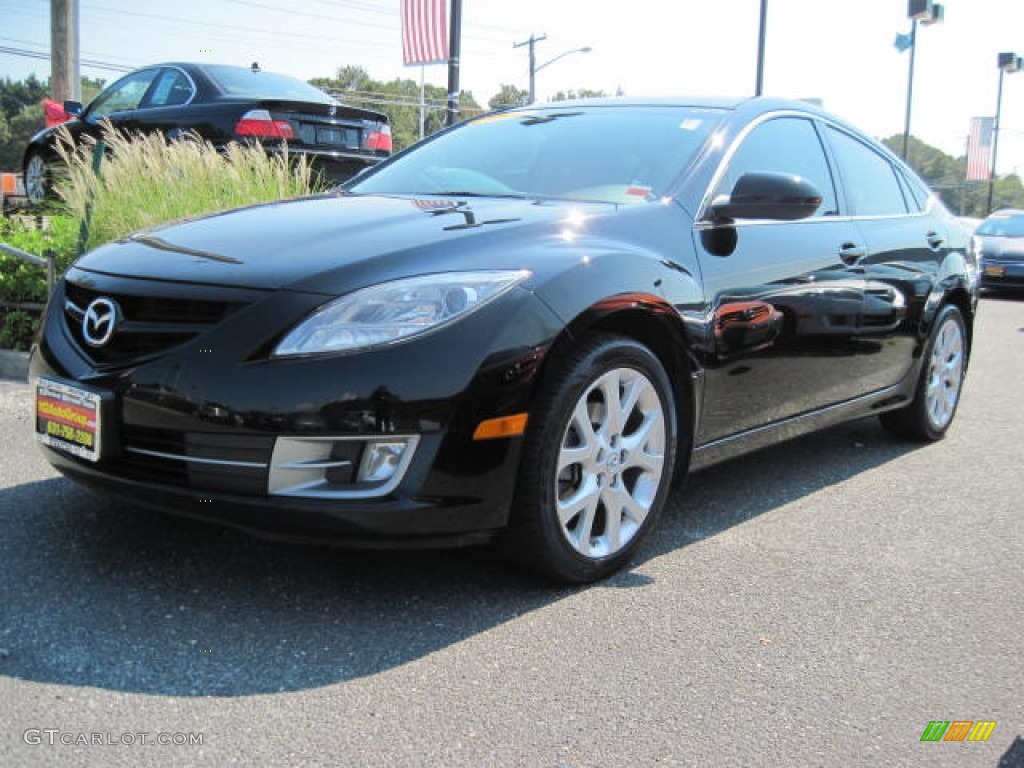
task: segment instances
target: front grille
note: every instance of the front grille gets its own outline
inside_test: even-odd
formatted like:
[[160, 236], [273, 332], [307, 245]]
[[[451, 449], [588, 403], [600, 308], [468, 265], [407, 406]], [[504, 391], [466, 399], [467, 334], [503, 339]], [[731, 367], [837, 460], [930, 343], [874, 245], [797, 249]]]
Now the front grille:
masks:
[[[108, 365], [136, 361], [153, 356], [187, 342], [224, 319], [243, 305], [236, 302], [216, 301], [187, 298], [174, 298], [103, 292], [67, 281], [65, 285], [64, 318], [70, 333], [84, 353], [97, 365]], [[83, 334], [83, 319], [90, 304], [100, 296], [118, 303], [122, 316], [113, 335], [107, 343], [98, 347], [88, 344]]]
[[997, 255], [986, 256], [985, 258], [991, 261], [1006, 262], [1015, 262], [1013, 263], [1024, 261], [1024, 252], [1019, 252], [1005, 251]]
[[273, 436], [185, 432], [137, 427], [124, 427], [121, 433], [121, 456], [113, 461], [119, 474], [139, 481], [160, 483], [197, 489], [257, 496], [265, 495], [274, 440]]

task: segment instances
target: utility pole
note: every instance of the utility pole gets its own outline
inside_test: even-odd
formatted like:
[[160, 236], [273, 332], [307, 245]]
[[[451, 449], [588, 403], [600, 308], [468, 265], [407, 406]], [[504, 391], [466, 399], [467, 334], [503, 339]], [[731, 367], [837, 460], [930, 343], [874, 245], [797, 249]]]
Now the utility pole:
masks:
[[531, 34], [531, 37], [526, 41], [514, 44], [513, 48], [518, 48], [529, 45], [529, 103], [532, 104], [535, 100], [535, 79], [536, 67], [535, 44], [546, 39], [546, 34], [539, 37]]
[[81, 87], [79, 49], [79, 25], [78, 0], [51, 0], [51, 89], [53, 100], [62, 103], [66, 100], [81, 101]]

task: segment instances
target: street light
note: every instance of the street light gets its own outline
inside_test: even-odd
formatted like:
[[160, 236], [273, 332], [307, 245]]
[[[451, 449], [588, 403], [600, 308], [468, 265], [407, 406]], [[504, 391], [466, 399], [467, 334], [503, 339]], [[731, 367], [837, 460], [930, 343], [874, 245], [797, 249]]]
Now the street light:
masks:
[[755, 89], [755, 97], [761, 97], [763, 90], [763, 80], [765, 53], [767, 10], [767, 0], [761, 0], [760, 6], [758, 49]]
[[535, 102], [535, 76], [537, 72], [564, 57], [576, 53], [589, 53], [592, 49], [588, 46], [578, 48], [566, 51], [540, 65], [536, 65], [535, 52], [535, 44], [546, 39], [546, 34], [539, 37], [532, 35], [529, 40], [514, 44], [513, 48], [517, 48], [528, 45], [529, 49], [529, 104]]
[[912, 26], [910, 38], [910, 58], [908, 78], [907, 99], [905, 114], [905, 125], [903, 137], [902, 158], [906, 161], [908, 154], [908, 146], [910, 131], [911, 112], [916, 44], [916, 35], [918, 22], [926, 26], [942, 22], [944, 17], [944, 9], [942, 5], [929, 0], [908, 0], [908, 16], [912, 21]]
[[999, 82], [998, 80], [997, 102], [993, 130], [993, 145], [987, 199], [986, 214], [991, 214], [993, 207], [994, 186], [996, 175], [996, 165], [1001, 113], [1001, 108], [1004, 74], [1018, 72], [1024, 67], [1024, 59], [1012, 52], [998, 53]]

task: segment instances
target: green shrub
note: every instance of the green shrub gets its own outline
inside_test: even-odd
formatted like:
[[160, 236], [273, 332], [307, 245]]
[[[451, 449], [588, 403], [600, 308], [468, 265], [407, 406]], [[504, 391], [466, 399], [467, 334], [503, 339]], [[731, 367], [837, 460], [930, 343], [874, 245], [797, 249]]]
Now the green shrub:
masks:
[[0, 348], [4, 348], [16, 350], [28, 350], [39, 325], [40, 316], [21, 310], [14, 310], [0, 312]]
[[[46, 268], [0, 253], [0, 343], [0, 347], [21, 350], [28, 349], [38, 325], [38, 311], [17, 306], [27, 304], [44, 304], [47, 299]], [[58, 273], [67, 267], [74, 257], [79, 222], [69, 216], [55, 216], [44, 220], [41, 229], [33, 219], [0, 219], [0, 241], [25, 252], [42, 257], [50, 250], [55, 254]]]
[[[65, 214], [49, 216], [39, 221], [29, 217], [7, 219], [0, 217], [0, 242], [36, 256], [43, 257], [47, 250], [52, 250], [56, 258], [58, 271], [63, 271], [76, 258], [76, 247], [80, 224], [74, 217]], [[28, 266], [27, 263], [14, 258], [0, 255], [0, 270], [4, 269], [3, 264], [11, 263]], [[0, 288], [0, 299], [11, 301], [22, 300], [2, 293], [4, 288]], [[43, 279], [45, 284], [45, 271], [37, 267], [32, 267]]]
[[315, 177], [305, 157], [267, 151], [258, 144], [231, 144], [220, 152], [209, 143], [193, 136], [169, 140], [161, 134], [126, 137], [108, 126], [103, 130], [103, 142], [109, 150], [97, 175], [93, 170], [94, 142], [87, 139], [75, 149], [65, 133], [60, 151], [69, 168], [69, 178], [56, 189], [76, 217], [89, 220], [88, 248], [161, 223], [218, 212], [250, 204], [306, 195], [319, 191]]

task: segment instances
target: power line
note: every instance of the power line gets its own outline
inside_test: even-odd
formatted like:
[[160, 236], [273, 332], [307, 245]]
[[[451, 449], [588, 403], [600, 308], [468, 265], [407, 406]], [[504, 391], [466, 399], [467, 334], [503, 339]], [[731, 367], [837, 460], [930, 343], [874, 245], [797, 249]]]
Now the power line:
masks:
[[[238, 30], [278, 36], [285, 36], [306, 39], [314, 39], [325, 40], [337, 43], [337, 37], [332, 36], [264, 29], [234, 24], [212, 23], [208, 20], [192, 19], [184, 17], [125, 10], [101, 5], [90, 4], [83, 6], [85, 9], [116, 14], [120, 16], [129, 16], [200, 26], [208, 30], [214, 28], [224, 31]], [[346, 24], [353, 24], [364, 26], [382, 27], [374, 23], [363, 24], [346, 20]], [[383, 27], [387, 29], [395, 29], [395, 27]]]
[[[49, 44], [18, 38], [13, 38], [4, 36], [0, 36], [0, 40], [21, 44], [25, 46], [32, 46], [42, 49], [38, 52], [48, 54]], [[130, 61], [116, 56], [106, 56], [107, 61], [103, 63], [116, 64], [133, 64]], [[82, 51], [81, 53], [86, 56], [104, 56], [103, 54], [99, 54], [89, 51]], [[120, 58], [120, 63], [116, 60]], [[98, 61], [101, 59], [92, 59]]]
[[[6, 46], [0, 46], [0, 53], [5, 53], [11, 55], [43, 60], [50, 60], [50, 54], [46, 52], [34, 51]], [[111, 63], [82, 58], [80, 60], [81, 64], [94, 68], [113, 71], [126, 72], [130, 71], [134, 68]]]
[[319, 14], [296, 10], [292, 7], [284, 8], [279, 6], [258, 2], [254, 0], [223, 0], [225, 2], [277, 12], [285, 13], [290, 17], [300, 16], [337, 22], [341, 22], [384, 29], [391, 31], [395, 29], [395, 25], [361, 21], [354, 21], [350, 18], [342, 19], [335, 15]]

